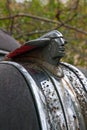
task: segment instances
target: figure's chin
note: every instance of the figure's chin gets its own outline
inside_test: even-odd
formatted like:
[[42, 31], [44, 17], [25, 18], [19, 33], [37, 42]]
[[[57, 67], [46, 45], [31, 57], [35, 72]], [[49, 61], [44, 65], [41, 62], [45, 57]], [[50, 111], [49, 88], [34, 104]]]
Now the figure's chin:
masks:
[[57, 54], [59, 55], [54, 56], [53, 59], [59, 59], [65, 56], [65, 52], [63, 52], [59, 51], [61, 52]]

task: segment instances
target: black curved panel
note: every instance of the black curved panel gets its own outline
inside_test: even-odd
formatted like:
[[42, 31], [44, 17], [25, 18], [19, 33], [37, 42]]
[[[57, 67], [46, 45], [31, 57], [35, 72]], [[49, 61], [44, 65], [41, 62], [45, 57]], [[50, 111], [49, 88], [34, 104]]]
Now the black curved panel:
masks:
[[20, 44], [12, 37], [2, 30], [0, 30], [0, 49], [3, 50], [8, 51], [12, 51], [18, 48], [19, 46], [20, 48]]
[[37, 115], [34, 104], [31, 93], [28, 87], [27, 83], [21, 73], [14, 67], [10, 65], [6, 64], [0, 64], [0, 130], [40, 130], [39, 125], [37, 117]]

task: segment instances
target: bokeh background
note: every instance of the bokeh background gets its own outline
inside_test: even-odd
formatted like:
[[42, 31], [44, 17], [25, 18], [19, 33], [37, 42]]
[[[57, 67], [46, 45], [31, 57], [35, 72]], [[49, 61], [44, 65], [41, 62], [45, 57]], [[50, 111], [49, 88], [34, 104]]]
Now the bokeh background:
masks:
[[4, 30], [5, 31], [15, 38], [18, 42], [23, 45], [26, 41], [37, 38], [45, 33], [55, 29], [60, 31], [64, 36], [64, 37], [68, 42], [68, 44], [66, 46], [66, 54], [62, 61], [64, 61], [79, 67], [82, 67], [87, 69], [87, 0], [0, 0], [0, 29]]

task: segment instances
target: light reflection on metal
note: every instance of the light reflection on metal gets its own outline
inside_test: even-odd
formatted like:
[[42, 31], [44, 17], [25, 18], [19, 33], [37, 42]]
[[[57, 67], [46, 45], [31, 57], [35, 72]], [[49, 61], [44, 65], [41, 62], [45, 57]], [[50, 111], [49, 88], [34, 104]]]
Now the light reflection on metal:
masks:
[[0, 54], [4, 55], [9, 53], [9, 52], [4, 50], [0, 50]]
[[49, 110], [50, 114], [50, 121], [53, 129], [51, 130], [55, 129], [53, 130], [67, 130], [65, 121], [63, 113], [62, 107], [60, 103], [60, 99], [59, 99], [56, 91], [53, 84], [52, 83], [50, 79], [49, 80], [45, 80], [41, 82], [42, 89], [45, 96], [46, 97]]
[[[26, 70], [22, 65], [18, 64], [19, 63], [4, 61], [6, 62], [0, 62], [3, 63], [12, 65], [18, 69], [25, 78], [31, 90], [36, 106], [35, 106], [38, 112], [38, 114], [41, 126], [41, 130], [78, 130], [76, 129], [82, 130], [86, 130], [85, 125], [83, 113], [86, 113], [86, 106], [83, 105], [86, 105], [86, 93], [85, 89], [83, 90], [84, 85], [86, 88], [86, 79], [76, 68], [76, 72], [75, 70], [75, 67], [73, 67], [69, 65], [69, 69], [68, 66], [68, 64], [63, 64], [63, 63], [59, 66], [63, 69], [64, 75], [64, 77], [60, 78], [57, 77], [52, 74], [44, 68], [40, 68], [40, 73], [37, 73], [37, 74], [39, 78], [35, 78], [37, 79], [37, 82], [34, 78], [35, 75], [33, 73], [31, 77], [31, 73], [30, 75], [29, 70]], [[33, 69], [38, 71], [38, 69], [39, 67], [33, 66]], [[45, 79], [40, 76], [45, 74], [46, 75]], [[79, 80], [78, 78], [73, 71], [77, 74], [79, 75]], [[70, 66], [73, 70], [72, 72], [70, 69]], [[81, 102], [81, 100], [84, 100], [84, 103]], [[80, 83], [80, 78], [82, 80]], [[77, 97], [77, 96], [80, 98], [79, 100]], [[81, 111], [84, 110], [85, 110], [85, 112]], [[67, 65], [67, 67], [65, 66], [63, 65]], [[38, 79], [42, 78], [41, 80]], [[82, 81], [83, 84], [81, 84]], [[37, 84], [38, 82], [38, 86]], [[40, 88], [39, 86], [40, 84]], [[73, 79], [70, 79], [71, 78]]]
[[2, 50], [0, 48], [0, 61], [2, 61], [3, 60], [5, 55], [9, 53], [8, 51]]
[[[73, 89], [76, 94], [76, 98], [78, 101], [80, 106], [81, 112], [81, 113], [78, 113], [79, 119], [80, 119], [81, 114], [82, 114], [84, 119], [82, 127], [83, 125], [84, 127], [84, 122], [87, 128], [87, 79], [80, 70], [79, 70], [75, 67], [67, 63], [61, 63], [61, 66], [65, 75], [67, 76], [71, 84]], [[75, 102], [76, 104], [76, 101]]]
[[[2, 63], [10, 64], [17, 68], [24, 76], [25, 77], [30, 88], [32, 92], [34, 99], [36, 103], [36, 108], [37, 106], [36, 110], [37, 109], [39, 115], [41, 127], [41, 130], [51, 130], [49, 129], [48, 128], [48, 124], [46, 118], [46, 116], [47, 112], [46, 114], [45, 104], [45, 100], [42, 101], [43, 98], [44, 96], [38, 87], [33, 79], [26, 69], [22, 66], [15, 62], [11, 62], [3, 61]], [[43, 97], [41, 96], [43, 95]]]
[[[79, 80], [86, 92], [87, 92], [87, 79], [83, 73], [78, 69], [74, 66], [70, 64], [64, 62], [60, 63], [64, 66], [65, 66], [65, 70], [66, 68], [72, 70], [70, 71], [74, 71], [73, 72], [76, 76], [78, 80]], [[66, 74], [68, 72], [67, 70]]]

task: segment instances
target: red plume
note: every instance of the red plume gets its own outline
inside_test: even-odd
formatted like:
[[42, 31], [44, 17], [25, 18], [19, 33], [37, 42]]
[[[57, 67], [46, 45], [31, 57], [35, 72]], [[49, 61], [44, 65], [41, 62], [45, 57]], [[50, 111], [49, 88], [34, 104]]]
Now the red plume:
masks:
[[19, 48], [15, 50], [7, 55], [8, 58], [12, 58], [24, 53], [28, 51], [30, 51], [34, 49], [35, 48], [37, 48], [37, 46], [28, 45], [24, 45]]

